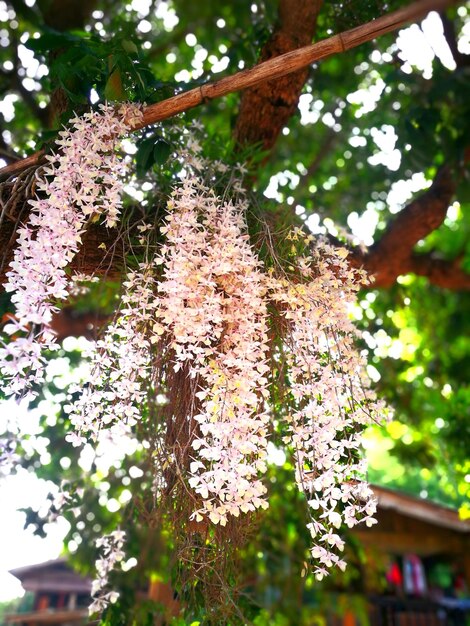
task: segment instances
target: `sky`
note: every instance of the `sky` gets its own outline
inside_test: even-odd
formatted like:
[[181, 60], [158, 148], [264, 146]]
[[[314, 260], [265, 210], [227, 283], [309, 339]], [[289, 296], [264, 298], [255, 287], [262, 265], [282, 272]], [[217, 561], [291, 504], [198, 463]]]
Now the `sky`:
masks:
[[61, 553], [64, 537], [67, 531], [68, 525], [66, 521], [62, 520], [49, 529], [48, 538], [42, 539], [23, 529], [25, 514], [17, 510], [24, 507], [40, 508], [46, 499], [48, 493], [53, 485], [37, 479], [34, 475], [22, 470], [18, 474], [3, 480], [0, 484], [1, 522], [0, 523], [0, 602], [19, 596], [23, 594], [22, 587], [18, 580], [8, 573], [10, 569], [41, 562], [57, 557]]
[[[55, 558], [60, 554], [68, 525], [63, 519], [48, 528], [48, 536], [44, 539], [34, 536], [30, 529], [23, 529], [25, 515], [17, 509], [29, 506], [40, 509], [53, 485], [40, 480], [25, 470], [21, 470], [16, 474], [0, 480], [0, 602], [22, 595], [20, 582], [7, 572], [11, 569]], [[432, 13], [421, 23], [421, 30], [416, 24], [400, 31], [397, 41], [403, 59], [407, 60], [404, 71], [412, 71], [412, 65], [420, 70], [428, 79], [432, 73], [431, 66], [435, 53], [443, 64], [452, 69], [453, 60], [442, 33], [442, 25], [437, 13]], [[377, 133], [376, 142], [381, 151], [378, 158], [392, 169], [396, 166], [397, 155], [394, 146], [395, 142], [393, 127]], [[423, 176], [399, 184], [389, 199], [390, 206], [398, 211], [403, 203], [407, 201], [413, 192], [423, 188], [427, 183]], [[349, 225], [355, 237], [367, 245], [372, 242], [376, 223], [373, 213], [353, 218]], [[0, 434], [2, 430], [2, 422], [18, 419], [27, 426], [30, 417], [24, 410], [10, 403], [2, 403], [0, 407]], [[375, 106], [378, 98], [375, 92], [362, 90], [353, 96], [360, 100], [364, 109]], [[132, 6], [144, 16], [148, 13], [149, 2], [145, 0], [133, 0]], [[0, 104], [0, 111], [11, 120], [12, 103], [8, 98]], [[462, 51], [470, 52], [470, 28], [462, 42]], [[276, 197], [277, 181], [273, 180], [265, 195]], [[305, 116], [309, 103], [303, 110], [301, 100], [301, 113]], [[315, 219], [311, 223], [315, 231]]]
[[[25, 514], [18, 509], [32, 507], [39, 511], [46, 501], [49, 492], [56, 493], [58, 488], [52, 483], [41, 480], [21, 467], [16, 474], [0, 478], [0, 602], [22, 594], [22, 589], [19, 581], [8, 573], [9, 569], [40, 562], [57, 557], [62, 550], [63, 538], [67, 532], [68, 524], [63, 518], [56, 525], [48, 527], [49, 532], [46, 539], [39, 538], [30, 531], [24, 529]], [[24, 405], [17, 405], [14, 401], [0, 402], [0, 434], [8, 428], [17, 431], [34, 434], [39, 433], [39, 412], [28, 411]]]

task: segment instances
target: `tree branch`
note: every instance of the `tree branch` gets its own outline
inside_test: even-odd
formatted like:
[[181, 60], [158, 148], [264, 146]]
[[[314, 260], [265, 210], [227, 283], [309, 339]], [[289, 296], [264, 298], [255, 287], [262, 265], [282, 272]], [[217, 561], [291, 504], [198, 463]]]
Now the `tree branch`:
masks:
[[351, 263], [354, 267], [361, 267], [375, 278], [371, 288], [387, 288], [394, 284], [398, 276], [411, 273], [427, 277], [432, 284], [451, 289], [470, 290], [470, 276], [460, 266], [460, 259], [448, 260], [442, 259], [433, 253], [421, 254], [414, 251], [415, 245], [443, 223], [450, 203], [455, 191], [455, 185], [448, 167], [443, 167], [438, 173], [429, 189], [406, 206], [388, 226], [381, 238], [368, 249], [353, 248], [350, 255]]
[[420, 276], [424, 276], [428, 278], [430, 283], [440, 287], [455, 290], [470, 290], [470, 274], [464, 271], [461, 266], [461, 258], [459, 257], [451, 261], [442, 259], [431, 253], [432, 254], [413, 254], [410, 259], [409, 272]]
[[[398, 29], [408, 22], [422, 18], [431, 10], [442, 10], [455, 3], [455, 0], [420, 0], [397, 11], [385, 15], [365, 24], [313, 44], [308, 45], [267, 60], [251, 68], [226, 77], [213, 83], [209, 83], [149, 106], [144, 111], [143, 122], [133, 129], [138, 130], [149, 125], [169, 118], [216, 98], [235, 92], [259, 85], [267, 81], [281, 78], [308, 66], [312, 63], [353, 48], [384, 34]], [[23, 168], [43, 162], [44, 155], [41, 151], [23, 160], [0, 169], [0, 180], [21, 172]]]
[[448, 167], [443, 167], [438, 172], [430, 188], [406, 206], [388, 226], [379, 241], [372, 246], [369, 255], [373, 256], [393, 255], [399, 264], [403, 259], [409, 256], [410, 252], [417, 243], [442, 224], [445, 218], [450, 201], [455, 191], [455, 186]]

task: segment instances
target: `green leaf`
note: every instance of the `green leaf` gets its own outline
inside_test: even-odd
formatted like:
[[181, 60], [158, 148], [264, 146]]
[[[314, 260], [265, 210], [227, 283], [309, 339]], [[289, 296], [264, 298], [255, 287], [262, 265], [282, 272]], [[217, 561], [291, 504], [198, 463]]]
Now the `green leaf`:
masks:
[[154, 159], [154, 163], [161, 166], [165, 163], [170, 155], [172, 150], [170, 144], [163, 139], [158, 139], [154, 146], [153, 153]]
[[143, 177], [153, 164], [154, 162], [154, 157], [155, 137], [149, 137], [141, 142], [136, 157], [136, 173], [138, 177]]
[[154, 165], [162, 166], [166, 162], [172, 151], [171, 146], [167, 141], [160, 137], [154, 135], [141, 141], [138, 150], [136, 157], [136, 172], [138, 177], [144, 176], [147, 171]]
[[122, 40], [121, 44], [123, 49], [128, 53], [131, 54], [138, 54], [139, 51], [137, 46], [133, 41], [129, 40]]
[[24, 45], [35, 52], [45, 53], [49, 53], [50, 51], [69, 46], [71, 44], [81, 41], [80, 37], [67, 33], [61, 33], [53, 31], [40, 35], [40, 37], [35, 39], [31, 38]]
[[115, 68], [110, 75], [107, 81], [105, 86], [104, 93], [106, 99], [112, 101], [122, 101], [126, 99], [126, 93], [124, 88], [120, 68]]

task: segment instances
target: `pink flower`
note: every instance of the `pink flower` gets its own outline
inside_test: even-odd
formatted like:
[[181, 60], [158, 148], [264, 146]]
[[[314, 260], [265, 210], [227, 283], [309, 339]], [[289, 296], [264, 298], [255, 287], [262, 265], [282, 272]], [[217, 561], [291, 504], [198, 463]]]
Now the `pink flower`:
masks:
[[[6, 394], [18, 394], [32, 384], [42, 381], [43, 361], [32, 348], [31, 341], [41, 350], [53, 350], [56, 346], [51, 332], [43, 333], [49, 328], [53, 315], [59, 310], [56, 301], [67, 299], [69, 279], [64, 271], [81, 246], [81, 238], [90, 216], [103, 215], [106, 226], [113, 226], [118, 219], [121, 203], [120, 197], [125, 166], [116, 151], [120, 138], [127, 130], [125, 119], [134, 108], [124, 105], [118, 112], [109, 106], [101, 106], [100, 112], [88, 112], [83, 117], [71, 119], [72, 128], [60, 132], [57, 143], [62, 149], [62, 154], [46, 156], [49, 162], [37, 184], [38, 191], [43, 197], [29, 202], [31, 211], [28, 224], [19, 229], [18, 241], [5, 286], [5, 290], [12, 293], [11, 300], [15, 307], [16, 323], [30, 342], [21, 344], [17, 338], [17, 351], [8, 355], [3, 352], [0, 357], [0, 368], [8, 381], [4, 389]], [[14, 361], [21, 362], [21, 375], [12, 373]]]

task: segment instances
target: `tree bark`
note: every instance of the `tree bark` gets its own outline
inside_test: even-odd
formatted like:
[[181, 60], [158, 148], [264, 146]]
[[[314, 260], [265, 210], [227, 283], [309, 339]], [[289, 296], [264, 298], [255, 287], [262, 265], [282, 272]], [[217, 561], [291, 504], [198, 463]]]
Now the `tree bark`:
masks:
[[45, 22], [49, 26], [59, 31], [65, 31], [75, 29], [83, 29], [92, 12], [97, 4], [97, 0], [38, 0], [38, 5]]
[[[298, 101], [309, 72], [308, 66], [276, 80], [269, 80], [247, 90], [243, 93], [234, 134], [236, 140], [241, 146], [261, 143], [265, 150], [271, 149], [281, 131], [297, 108]], [[260, 63], [310, 44], [315, 32], [318, 15], [324, 0], [280, 0], [279, 9], [279, 22], [272, 35], [261, 51]]]
[[448, 167], [443, 167], [436, 176], [430, 188], [411, 202], [390, 222], [381, 238], [369, 248], [365, 250], [358, 247], [351, 250], [350, 260], [353, 267], [363, 267], [374, 279], [371, 288], [388, 288], [394, 284], [398, 276], [412, 273], [422, 276], [426, 276], [431, 283], [444, 288], [463, 290], [470, 290], [470, 275], [460, 267], [460, 259], [448, 260], [440, 258], [434, 253], [421, 254], [415, 251], [416, 244], [440, 226], [443, 222], [455, 191], [455, 183]]

